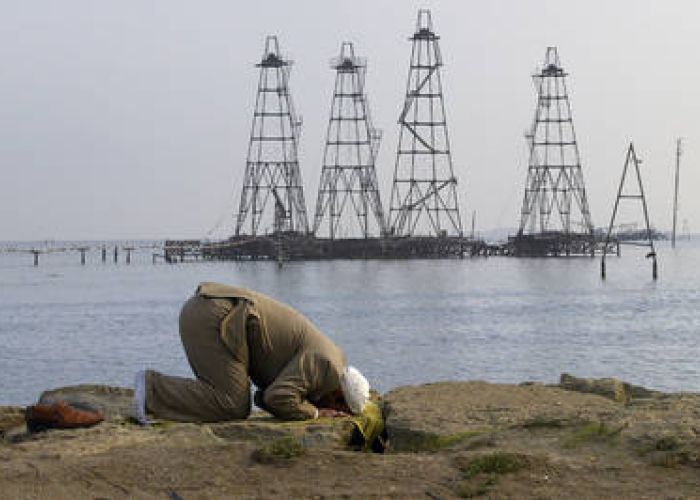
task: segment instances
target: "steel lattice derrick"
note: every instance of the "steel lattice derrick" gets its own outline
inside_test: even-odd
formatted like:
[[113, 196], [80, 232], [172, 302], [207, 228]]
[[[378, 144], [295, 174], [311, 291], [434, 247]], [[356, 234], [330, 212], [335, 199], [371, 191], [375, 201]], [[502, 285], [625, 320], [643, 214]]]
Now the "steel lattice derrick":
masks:
[[588, 205], [566, 82], [567, 73], [562, 68], [556, 47], [547, 47], [543, 68], [533, 78], [537, 92], [537, 104], [531, 129], [526, 135], [529, 148], [528, 172], [521, 214], [519, 234], [536, 234], [557, 232], [593, 235], [593, 228]]
[[449, 234], [462, 236], [463, 232], [457, 194], [457, 181], [453, 169], [440, 73], [443, 63], [438, 41], [440, 37], [434, 33], [430, 10], [419, 10], [415, 34], [408, 39], [413, 43], [404, 105], [398, 120], [400, 127], [389, 215], [392, 234], [402, 236], [424, 235], [441, 236]]
[[292, 62], [281, 56], [277, 36], [267, 36], [262, 61], [256, 65], [260, 70], [255, 107], [248, 150], [246, 167], [235, 231], [235, 235], [248, 234], [254, 236], [272, 231], [277, 233], [284, 232], [308, 233], [308, 222], [297, 153], [301, 124], [296, 115], [288, 84]]
[[314, 233], [318, 236], [326, 236], [334, 240], [340, 236], [356, 237], [358, 232], [363, 238], [385, 234], [385, 223], [376, 174], [375, 164], [382, 133], [373, 127], [369, 111], [369, 106], [365, 91], [366, 61], [355, 56], [353, 44], [349, 42], [342, 42], [339, 57], [332, 59], [330, 65], [336, 72], [335, 84], [327, 133], [314, 222]]

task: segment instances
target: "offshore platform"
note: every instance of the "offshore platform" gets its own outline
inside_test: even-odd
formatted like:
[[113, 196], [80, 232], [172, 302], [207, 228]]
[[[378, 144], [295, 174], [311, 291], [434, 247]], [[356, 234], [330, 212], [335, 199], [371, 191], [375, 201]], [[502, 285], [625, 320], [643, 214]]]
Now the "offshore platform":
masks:
[[440, 72], [443, 61], [429, 10], [419, 10], [415, 31], [410, 38], [412, 46], [404, 103], [399, 116], [399, 135], [388, 214], [381, 199], [376, 166], [382, 135], [372, 122], [366, 87], [367, 60], [357, 56], [352, 42], [342, 42], [338, 56], [332, 59], [330, 67], [336, 74], [313, 222], [309, 224], [298, 155], [301, 121], [296, 114], [289, 84], [292, 62], [283, 56], [276, 36], [268, 36], [260, 63], [258, 85], [244, 177], [234, 235], [223, 241], [166, 241], [164, 257], [169, 262], [191, 258], [223, 260], [290, 260], [344, 258], [439, 258], [484, 254], [489, 250], [485, 243], [464, 236], [457, 197], [457, 181], [452, 162]]
[[523, 257], [562, 257], [619, 254], [618, 240], [593, 229], [564, 69], [556, 47], [547, 47], [543, 64], [532, 76], [537, 96], [533, 121], [525, 135], [528, 147], [527, 174], [518, 230], [506, 243], [491, 244], [464, 234], [457, 189], [458, 181], [453, 165], [441, 77], [443, 58], [429, 10], [419, 10], [415, 30], [409, 38], [411, 50], [404, 102], [398, 117], [399, 130], [389, 205], [382, 203], [377, 174], [377, 159], [383, 134], [372, 123], [366, 84], [367, 60], [356, 55], [353, 43], [344, 41], [329, 66], [336, 73], [313, 221], [308, 219], [298, 155], [301, 121], [295, 112], [289, 84], [292, 63], [281, 54], [277, 37], [268, 35], [262, 57], [257, 66], [260, 71], [244, 178], [234, 235], [223, 241], [166, 241], [164, 257], [167, 262], [190, 259], [245, 260], [267, 259], [288, 260], [345, 258], [440, 258], [482, 255], [501, 255]]

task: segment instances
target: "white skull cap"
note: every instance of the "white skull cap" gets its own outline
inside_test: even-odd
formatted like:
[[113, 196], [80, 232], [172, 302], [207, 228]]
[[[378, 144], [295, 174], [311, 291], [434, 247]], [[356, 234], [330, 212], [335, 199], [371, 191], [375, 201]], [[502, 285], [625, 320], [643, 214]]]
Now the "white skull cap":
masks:
[[360, 414], [363, 410], [365, 405], [368, 401], [370, 396], [369, 392], [370, 386], [367, 380], [358, 369], [352, 366], [346, 366], [340, 376], [340, 383], [343, 394], [346, 401], [353, 414]]

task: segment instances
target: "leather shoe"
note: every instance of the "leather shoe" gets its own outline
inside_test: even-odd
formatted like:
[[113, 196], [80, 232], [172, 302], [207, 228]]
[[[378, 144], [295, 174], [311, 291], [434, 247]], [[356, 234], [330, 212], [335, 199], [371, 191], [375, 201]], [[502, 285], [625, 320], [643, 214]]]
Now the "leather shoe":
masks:
[[104, 415], [98, 411], [88, 411], [75, 409], [63, 401], [59, 401], [52, 404], [39, 404], [27, 407], [25, 411], [25, 421], [30, 432], [36, 432], [52, 428], [61, 429], [68, 429], [85, 427], [89, 427], [101, 422], [104, 420]]

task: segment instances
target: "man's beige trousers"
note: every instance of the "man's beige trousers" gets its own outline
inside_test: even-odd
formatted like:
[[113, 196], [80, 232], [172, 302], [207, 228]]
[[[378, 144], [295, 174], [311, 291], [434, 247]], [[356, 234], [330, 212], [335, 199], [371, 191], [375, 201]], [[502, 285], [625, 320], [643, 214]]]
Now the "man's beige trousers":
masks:
[[169, 376], [150, 370], [146, 372], [146, 410], [156, 418], [193, 422], [208, 422], [248, 418], [251, 410], [251, 394], [248, 370], [249, 356], [245, 332], [234, 332], [240, 335], [237, 352], [231, 352], [221, 339], [221, 323], [234, 306], [232, 300], [194, 296], [187, 301], [181, 311], [179, 322], [180, 335], [188, 360], [197, 379]]

